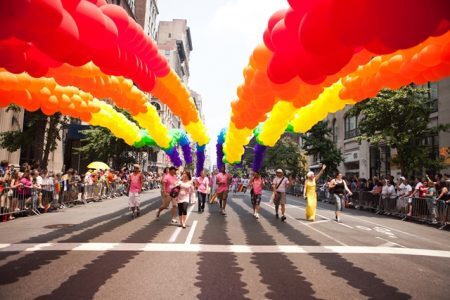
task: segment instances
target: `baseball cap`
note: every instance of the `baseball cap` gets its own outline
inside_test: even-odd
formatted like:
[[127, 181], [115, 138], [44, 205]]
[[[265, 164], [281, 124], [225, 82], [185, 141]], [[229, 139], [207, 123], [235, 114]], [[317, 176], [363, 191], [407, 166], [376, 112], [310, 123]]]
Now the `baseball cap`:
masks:
[[283, 170], [282, 169], [278, 169], [277, 168], [276, 173], [283, 173]]
[[407, 179], [403, 176], [401, 176], [400, 178], [401, 180], [405, 180]]

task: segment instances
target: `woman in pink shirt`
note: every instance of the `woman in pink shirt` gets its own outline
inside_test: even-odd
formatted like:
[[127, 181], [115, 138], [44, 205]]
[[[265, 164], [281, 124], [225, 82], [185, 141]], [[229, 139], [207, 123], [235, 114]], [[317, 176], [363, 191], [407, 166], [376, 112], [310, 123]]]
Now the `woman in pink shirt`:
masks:
[[209, 185], [209, 178], [205, 176], [205, 172], [206, 171], [202, 170], [199, 177], [195, 179], [195, 183], [198, 193], [198, 213], [200, 213], [204, 212], [205, 204], [207, 193], [207, 188]]
[[140, 210], [139, 208], [140, 204], [140, 200], [139, 195], [142, 190], [143, 180], [143, 176], [141, 172], [140, 171], [140, 166], [136, 164], [134, 167], [133, 173], [130, 174], [129, 179], [130, 184], [129, 193], [129, 206], [132, 211], [132, 217], [135, 218], [135, 217], [140, 215]]
[[180, 185], [180, 190], [177, 199], [179, 219], [181, 225], [183, 229], [186, 228], [187, 208], [188, 208], [189, 200], [194, 194], [195, 190], [194, 189], [190, 172], [184, 171], [182, 174], [182, 180], [176, 185]]
[[251, 198], [253, 209], [253, 214], [256, 219], [259, 219], [259, 213], [261, 198], [263, 186], [263, 180], [260, 175], [258, 171], [255, 171], [250, 181], [251, 191]]

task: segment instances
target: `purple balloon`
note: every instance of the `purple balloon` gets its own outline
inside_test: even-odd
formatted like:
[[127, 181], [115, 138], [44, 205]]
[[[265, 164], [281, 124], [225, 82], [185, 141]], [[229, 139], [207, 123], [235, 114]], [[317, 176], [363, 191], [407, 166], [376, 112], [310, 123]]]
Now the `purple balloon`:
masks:
[[186, 144], [181, 147], [182, 149], [183, 154], [184, 158], [186, 164], [188, 164], [192, 163], [193, 160], [190, 145], [188, 144]]
[[203, 146], [203, 149], [201, 149], [197, 148], [196, 155], [197, 159], [196, 164], [196, 177], [199, 177], [201, 172], [204, 168], [205, 156], [205, 151]]
[[268, 147], [258, 144], [256, 144], [254, 148], [254, 159], [253, 163], [252, 170], [256, 172], [261, 170], [264, 160], [265, 152], [267, 148]]
[[223, 149], [223, 145], [221, 144], [216, 144], [217, 163], [217, 168], [220, 170], [224, 165], [223, 160], [224, 154]]

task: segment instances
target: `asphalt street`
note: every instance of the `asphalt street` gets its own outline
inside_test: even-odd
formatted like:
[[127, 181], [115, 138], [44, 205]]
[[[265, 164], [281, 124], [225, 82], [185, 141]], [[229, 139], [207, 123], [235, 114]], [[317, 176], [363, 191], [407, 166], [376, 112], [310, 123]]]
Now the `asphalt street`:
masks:
[[276, 219], [268, 193], [264, 195], [260, 219], [255, 219], [251, 213], [250, 195], [231, 194], [226, 216], [219, 215], [218, 204], [208, 205], [204, 213], [199, 214], [195, 205], [191, 206], [186, 229], [170, 224], [170, 215], [167, 211], [157, 220], [156, 211], [160, 204], [159, 190], [142, 193], [141, 216], [132, 221], [125, 197], [106, 200], [42, 215], [23, 218], [0, 224], [0, 299], [177, 299], [298, 299], [450, 299], [450, 232], [423, 225], [352, 209], [345, 210], [341, 224], [334, 221], [334, 205], [319, 203], [316, 222], [310, 224], [305, 217], [305, 204], [302, 199], [288, 196], [286, 223]]

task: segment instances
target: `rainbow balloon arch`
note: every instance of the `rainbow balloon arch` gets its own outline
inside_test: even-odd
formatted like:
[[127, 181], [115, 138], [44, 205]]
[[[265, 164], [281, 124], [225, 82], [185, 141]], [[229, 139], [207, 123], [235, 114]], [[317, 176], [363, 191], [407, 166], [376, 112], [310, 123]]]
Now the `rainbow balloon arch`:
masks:
[[450, 75], [450, 11], [448, 2], [439, 0], [426, 1], [422, 0], [403, 1], [367, 0], [288, 0], [290, 8], [275, 12], [268, 21], [268, 25], [263, 35], [263, 42], [255, 48], [243, 73], [245, 82], [237, 88], [237, 99], [232, 102], [232, 114], [228, 127], [218, 136], [217, 149], [218, 163], [239, 164], [251, 138], [256, 137], [255, 157], [252, 170], [257, 171], [262, 167], [266, 147], [273, 147], [285, 131], [305, 133], [329, 114], [340, 110], [345, 107], [375, 96], [383, 88], [397, 89], [410, 83], [423, 84], [429, 81], [437, 81]]
[[[216, 147], [218, 168], [226, 163], [239, 165], [246, 146], [252, 137], [256, 137], [254, 171], [261, 169], [266, 148], [275, 145], [285, 131], [305, 133], [329, 114], [376, 95], [383, 88], [397, 89], [412, 82], [418, 84], [439, 80], [450, 75], [450, 9], [446, 0], [288, 0], [290, 8], [275, 12], [269, 20], [260, 45], [255, 48], [243, 73], [245, 82], [237, 88], [237, 99], [232, 102], [232, 114], [228, 127], [220, 132]], [[128, 144], [137, 148], [156, 146], [164, 150], [175, 166], [183, 164], [177, 147], [182, 149], [185, 163], [192, 163], [191, 141], [196, 144], [197, 174], [203, 169], [208, 134], [187, 88], [139, 25], [119, 6], [107, 4], [105, 0], [18, 0], [0, 1], [0, 107], [16, 104], [29, 111], [41, 110], [44, 114], [51, 115], [57, 112], [80, 119], [88, 124], [105, 127]], [[154, 107], [148, 103], [148, 93], [161, 100], [181, 121], [185, 130], [169, 130], [163, 123]], [[113, 105], [131, 113], [133, 121], [115, 109]]]
[[[107, 3], [103, 0], [94, 1], [80, 0], [20, 0], [0, 2], [0, 87], [0, 107], [16, 104], [29, 111], [41, 110], [47, 116], [59, 112], [64, 115], [80, 119], [91, 125], [105, 127], [128, 144], [137, 148], [157, 146], [164, 150], [175, 166], [183, 164], [177, 149], [181, 147], [186, 165], [193, 162], [188, 134], [197, 145], [197, 156], [203, 157], [197, 167], [203, 169], [205, 146], [210, 140], [189, 91], [158, 50], [154, 42], [144, 33], [142, 29], [121, 7]], [[155, 108], [150, 104], [146, 93], [150, 93], [168, 106], [181, 120], [186, 131], [168, 129], [162, 122]], [[133, 121], [115, 109], [112, 104], [129, 112]]]

